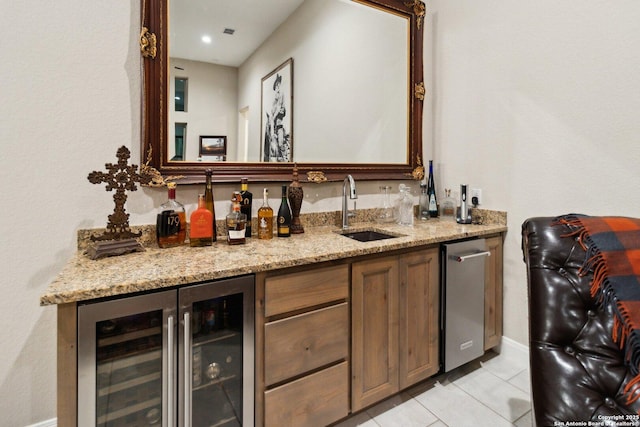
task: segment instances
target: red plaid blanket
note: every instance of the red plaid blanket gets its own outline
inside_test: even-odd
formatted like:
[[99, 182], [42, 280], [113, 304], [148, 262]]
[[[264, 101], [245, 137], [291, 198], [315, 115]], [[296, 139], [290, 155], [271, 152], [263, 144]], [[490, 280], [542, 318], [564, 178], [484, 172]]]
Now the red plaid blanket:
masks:
[[625, 388], [629, 404], [640, 398], [640, 223], [640, 219], [623, 217], [593, 217], [573, 214], [557, 218], [559, 224], [565, 224], [575, 229], [569, 236], [578, 236], [580, 243], [587, 253], [585, 263], [582, 267], [581, 274], [593, 273], [593, 280], [590, 293], [602, 304], [611, 304], [615, 312], [612, 338], [624, 352], [627, 363], [631, 372], [635, 377]]

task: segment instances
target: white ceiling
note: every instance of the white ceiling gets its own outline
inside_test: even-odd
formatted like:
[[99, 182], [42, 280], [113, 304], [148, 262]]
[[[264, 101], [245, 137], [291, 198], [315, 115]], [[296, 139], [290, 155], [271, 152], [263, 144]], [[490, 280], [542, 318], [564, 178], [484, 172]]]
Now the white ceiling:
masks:
[[[245, 59], [305, 0], [170, 0], [169, 21], [169, 56], [204, 62], [209, 62], [236, 67], [241, 65]], [[209, 45], [202, 42], [202, 35], [208, 35], [212, 40]], [[232, 36], [223, 33], [225, 27], [236, 30]]]

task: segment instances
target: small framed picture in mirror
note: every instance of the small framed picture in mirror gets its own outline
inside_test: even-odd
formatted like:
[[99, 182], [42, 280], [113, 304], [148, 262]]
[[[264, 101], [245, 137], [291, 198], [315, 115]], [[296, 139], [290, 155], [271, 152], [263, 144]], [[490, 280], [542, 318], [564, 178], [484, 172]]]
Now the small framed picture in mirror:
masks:
[[204, 136], [200, 135], [199, 160], [215, 161], [224, 160], [226, 159], [227, 149], [227, 136]]

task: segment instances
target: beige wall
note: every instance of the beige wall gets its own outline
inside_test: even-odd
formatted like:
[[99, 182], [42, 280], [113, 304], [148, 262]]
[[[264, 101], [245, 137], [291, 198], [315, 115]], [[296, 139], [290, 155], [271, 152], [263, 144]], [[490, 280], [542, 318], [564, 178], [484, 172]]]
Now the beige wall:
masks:
[[[200, 141], [200, 136], [227, 136], [227, 161], [237, 161], [237, 147], [238, 115], [237, 92], [237, 69], [233, 67], [222, 66], [203, 62], [187, 60], [182, 58], [171, 58], [169, 70], [169, 99], [173, 100], [175, 96], [175, 78], [187, 78], [187, 111], [181, 112], [175, 111], [175, 105], [170, 103], [168, 110], [168, 141], [175, 142], [175, 128], [174, 123], [187, 123], [187, 134], [185, 150], [185, 160], [196, 161], [199, 155]], [[174, 143], [169, 143], [169, 159], [173, 158], [175, 152]]]
[[426, 158], [432, 153], [439, 165], [439, 185], [457, 188], [462, 182], [482, 188], [486, 207], [508, 210], [509, 230], [505, 248], [504, 334], [522, 343], [527, 343], [526, 278], [520, 245], [520, 226], [527, 217], [577, 212], [588, 214], [640, 215], [640, 119], [640, 32], [637, 25], [640, 20], [640, 3], [634, 0], [596, 1], [431, 0], [428, 4], [426, 74], [433, 109], [425, 127], [434, 131], [427, 133]]
[[[249, 106], [249, 159], [257, 159], [260, 155], [260, 146], [253, 141], [260, 141], [264, 131], [261, 116], [261, 79], [289, 58], [293, 58], [293, 112], [293, 142], [294, 160], [301, 162], [335, 162], [337, 148], [340, 158], [373, 163], [406, 163], [407, 152], [396, 148], [407, 139], [407, 127], [404, 119], [407, 115], [407, 65], [408, 21], [396, 17], [392, 18], [373, 8], [341, 1], [307, 0], [239, 67], [239, 107]], [[361, 102], [371, 94], [375, 94], [371, 102]], [[360, 23], [365, 30], [360, 28], [353, 22]], [[356, 50], [355, 46], [366, 46]]]
[[[640, 34], [635, 23], [640, 22], [640, 3], [634, 0], [599, 1], [583, 0], [516, 2], [505, 0], [434, 0], [427, 2], [425, 75], [429, 94], [425, 110], [425, 158], [436, 158], [439, 187], [454, 187], [464, 182], [484, 189], [484, 207], [509, 211], [510, 230], [505, 247], [505, 334], [511, 338], [526, 343], [527, 330], [525, 273], [520, 251], [519, 226], [526, 217], [570, 212], [635, 215], [640, 211], [639, 177], [640, 94]], [[0, 26], [3, 61], [0, 77], [2, 82], [0, 180], [5, 208], [2, 212], [0, 255], [4, 267], [0, 288], [0, 339], [0, 411], [3, 425], [23, 426], [55, 417], [55, 308], [38, 306], [38, 297], [75, 250], [75, 230], [103, 226], [113, 207], [112, 194], [87, 182], [87, 174], [115, 160], [115, 151], [121, 144], [133, 149], [133, 160], [139, 163], [140, 93], [140, 67], [137, 42], [139, 19], [139, 2], [89, 2], [82, 0], [62, 0], [55, 3], [3, 1]], [[166, 196], [162, 190], [141, 189], [131, 195], [127, 207], [132, 224], [153, 223], [156, 208]], [[304, 211], [339, 210], [339, 184], [305, 186]], [[359, 183], [359, 208], [378, 204], [377, 183]], [[225, 214], [233, 186], [215, 185], [217, 215]], [[198, 188], [180, 189], [178, 197], [193, 207]], [[270, 185], [271, 194], [278, 194], [278, 185]]]

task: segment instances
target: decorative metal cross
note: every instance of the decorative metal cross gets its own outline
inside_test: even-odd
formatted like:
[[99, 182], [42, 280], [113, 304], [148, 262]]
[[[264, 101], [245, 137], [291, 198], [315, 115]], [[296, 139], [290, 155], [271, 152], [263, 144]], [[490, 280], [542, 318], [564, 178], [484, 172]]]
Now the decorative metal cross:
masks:
[[119, 240], [130, 239], [140, 237], [142, 233], [135, 233], [130, 230], [129, 225], [129, 214], [126, 213], [124, 206], [127, 199], [127, 195], [124, 191], [137, 191], [136, 183], [146, 184], [150, 181], [150, 177], [145, 174], [139, 174], [137, 171], [138, 165], [128, 165], [128, 160], [130, 157], [130, 152], [124, 145], [117, 150], [118, 164], [106, 163], [105, 166], [108, 172], [101, 172], [93, 171], [88, 176], [88, 180], [94, 184], [106, 183], [106, 191], [117, 190], [113, 197], [115, 204], [114, 212], [108, 218], [107, 231], [99, 236], [91, 236], [91, 241]]

